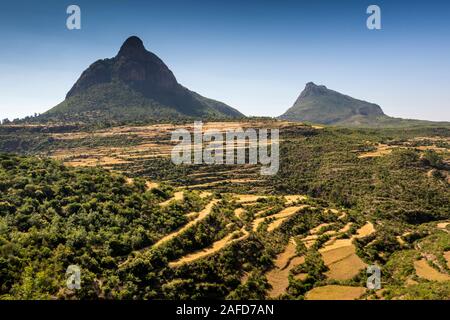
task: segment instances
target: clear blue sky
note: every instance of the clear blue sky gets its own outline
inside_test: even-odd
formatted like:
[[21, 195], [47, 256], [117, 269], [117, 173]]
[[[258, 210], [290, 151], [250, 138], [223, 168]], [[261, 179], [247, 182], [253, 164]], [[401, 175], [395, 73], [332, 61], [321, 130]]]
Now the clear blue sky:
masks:
[[[7, 1], [1, 0], [0, 8], [0, 118], [21, 117], [46, 110], [60, 102], [84, 69], [98, 59], [115, 56], [122, 42], [130, 35], [138, 35], [148, 48], [166, 62], [181, 84], [208, 97], [223, 101], [249, 115], [278, 116], [291, 106], [307, 82], [311, 81], [364, 100], [378, 103], [388, 115], [409, 118], [450, 121], [450, 1], [379, 1], [335, 0], [325, 1], [203, 0], [157, 1], [115, 0], [94, 1], [74, 0]], [[378, 4], [382, 11], [382, 31], [371, 31], [366, 28], [366, 7], [371, 4]], [[66, 29], [66, 7], [71, 4], [78, 4], [82, 11], [82, 30], [70, 31]]]

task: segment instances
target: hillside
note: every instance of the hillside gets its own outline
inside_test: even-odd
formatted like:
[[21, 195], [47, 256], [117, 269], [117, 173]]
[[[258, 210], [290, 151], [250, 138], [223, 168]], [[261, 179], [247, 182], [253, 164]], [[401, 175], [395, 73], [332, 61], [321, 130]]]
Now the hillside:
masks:
[[[246, 165], [228, 166], [176, 166], [170, 162], [170, 132], [181, 125], [128, 126], [104, 129], [61, 133], [53, 127], [0, 127], [0, 151], [20, 145], [19, 152], [38, 154], [40, 157], [0, 154], [0, 299], [263, 299], [267, 298], [312, 299], [447, 299], [450, 293], [450, 215], [449, 200], [450, 131], [443, 128], [383, 129], [318, 128], [295, 123], [271, 121], [263, 123], [210, 122], [206, 129], [223, 128], [230, 125], [282, 127], [280, 153], [280, 172], [272, 177], [262, 177], [254, 167]], [[365, 266], [375, 263], [382, 268], [382, 291], [367, 291]], [[73, 292], [65, 287], [65, 269], [73, 263], [82, 269], [82, 288]]]
[[114, 58], [99, 60], [92, 64], [80, 77], [67, 94], [65, 100], [39, 117], [40, 120], [56, 119], [68, 122], [96, 120], [125, 121], [152, 119], [170, 119], [191, 118], [200, 119], [239, 118], [244, 116], [239, 111], [221, 102], [206, 98], [180, 85], [171, 70], [154, 54], [146, 50], [141, 39], [134, 36], [126, 40]]
[[379, 105], [354, 98], [329, 89], [322, 85], [317, 85], [312, 82], [309, 82], [291, 108], [278, 118], [293, 121], [303, 121], [312, 123], [332, 125], [347, 126], [389, 127], [402, 127], [422, 125], [450, 125], [447, 123], [439, 123], [427, 121], [395, 118], [387, 116], [383, 111]]

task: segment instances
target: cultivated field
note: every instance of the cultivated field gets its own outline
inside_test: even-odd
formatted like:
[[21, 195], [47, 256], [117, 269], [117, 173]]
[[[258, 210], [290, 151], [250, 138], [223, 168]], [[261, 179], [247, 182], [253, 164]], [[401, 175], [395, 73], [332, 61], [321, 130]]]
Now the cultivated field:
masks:
[[359, 298], [365, 293], [366, 289], [363, 287], [337, 286], [339, 285], [327, 285], [329, 286], [318, 287], [310, 291], [306, 295], [306, 299], [309, 300], [354, 300]]
[[[13, 168], [18, 161], [1, 160], [2, 177], [8, 175], [13, 184], [0, 180], [1, 196], [0, 211], [10, 213], [15, 195], [26, 195], [28, 201], [15, 205], [20, 219], [0, 219], [0, 227], [13, 222], [17, 234], [6, 242], [5, 252], [12, 250], [9, 244], [22, 240], [27, 247], [33, 237], [40, 237], [43, 245], [57, 242], [59, 236], [44, 238], [53, 230], [24, 236], [19, 232], [28, 223], [31, 231], [52, 221], [82, 225], [61, 242], [78, 246], [90, 240], [93, 244], [77, 261], [84, 264], [94, 284], [92, 291], [103, 297], [194, 299], [206, 298], [253, 299], [378, 299], [439, 298], [447, 293], [450, 279], [450, 216], [448, 199], [450, 134], [436, 129], [423, 132], [393, 131], [380, 132], [311, 126], [280, 121], [253, 120], [240, 122], [212, 122], [204, 124], [203, 129], [272, 128], [282, 128], [279, 173], [273, 177], [260, 176], [260, 165], [174, 165], [169, 158], [174, 144], [169, 139], [175, 129], [193, 129], [191, 124], [162, 124], [60, 132], [54, 128], [47, 128], [36, 148], [25, 152], [62, 161], [75, 176], [68, 187], [63, 167], [42, 162], [33, 172], [26, 158], [19, 168]], [[383, 289], [376, 292], [365, 290], [366, 267], [373, 264], [381, 266]], [[46, 203], [45, 195], [56, 193], [61, 203]], [[72, 255], [68, 245], [54, 250], [59, 255]], [[32, 212], [33, 208], [46, 209], [42, 219]], [[28, 274], [16, 281], [25, 285], [32, 277]], [[96, 192], [100, 194], [96, 201], [83, 199]], [[41, 179], [41, 175], [56, 173], [50, 180]], [[71, 196], [72, 207], [63, 200], [75, 190]], [[105, 188], [105, 175], [114, 180]], [[107, 231], [99, 231], [107, 222], [112, 224]], [[70, 297], [73, 293], [62, 290], [59, 295]], [[125, 233], [126, 225], [138, 223]], [[54, 188], [49, 191], [46, 180]], [[99, 234], [107, 238], [99, 242]], [[33, 261], [31, 256], [22, 261]]]

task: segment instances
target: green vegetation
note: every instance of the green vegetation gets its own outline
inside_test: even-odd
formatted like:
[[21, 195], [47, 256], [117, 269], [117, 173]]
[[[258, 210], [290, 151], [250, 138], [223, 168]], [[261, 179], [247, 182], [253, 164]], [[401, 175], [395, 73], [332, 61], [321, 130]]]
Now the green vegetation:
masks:
[[[332, 284], [364, 287], [367, 276], [364, 269], [350, 280], [327, 279], [328, 268], [319, 250], [335, 239], [351, 239], [368, 220], [374, 224], [375, 232], [352, 240], [357, 255], [366, 263], [381, 265], [383, 293], [368, 292], [365, 297], [393, 299], [446, 299], [450, 294], [448, 283], [428, 280], [417, 276], [414, 263], [423, 258], [439, 273], [450, 274], [444, 254], [450, 250], [448, 227], [438, 228], [436, 223], [450, 221], [449, 155], [448, 150], [449, 128], [372, 129], [315, 128], [308, 126], [288, 125], [281, 131], [280, 172], [274, 177], [260, 177], [257, 166], [174, 166], [167, 157], [146, 158], [114, 165], [110, 171], [100, 168], [71, 168], [45, 157], [59, 150], [134, 147], [148, 142], [133, 132], [123, 135], [90, 135], [83, 127], [0, 126], [0, 150], [31, 155], [0, 154], [0, 299], [204, 299], [263, 299], [272, 287], [266, 275], [276, 267], [275, 261], [293, 238], [297, 242], [294, 255], [305, 259], [288, 271], [289, 284], [281, 298], [302, 300], [311, 288]], [[65, 287], [65, 271], [71, 263], [80, 266], [82, 273], [82, 289], [73, 291]], [[210, 249], [231, 234], [236, 241], [227, 243], [212, 254], [175, 267], [172, 263], [190, 255]], [[217, 201], [210, 213], [175, 236], [155, 246], [159, 240], [180, 230], [213, 200]], [[280, 211], [292, 205], [304, 206], [299, 212], [288, 217], [274, 230], [267, 231]], [[270, 196], [251, 203], [238, 203], [227, 193], [257, 193]], [[159, 205], [174, 196], [176, 187], [185, 187], [183, 200], [172, 201], [167, 205]], [[308, 198], [288, 205], [282, 195], [305, 194]], [[311, 235], [310, 230], [322, 224], [313, 243], [308, 248], [302, 240]], [[72, 139], [54, 139], [53, 133], [76, 132], [83, 134]], [[393, 149], [378, 156], [360, 156], [376, 150], [379, 144]], [[147, 189], [146, 180], [165, 181], [156, 188]], [[201, 198], [199, 190], [213, 192]], [[237, 178], [245, 179], [243, 183], [228, 182]], [[254, 223], [258, 218], [261, 222], [254, 230]], [[239, 216], [235, 212], [239, 207], [243, 211]], [[337, 232], [349, 224], [345, 232]]]
[[[179, 227], [187, 221], [184, 214], [199, 209], [203, 204], [201, 199], [195, 195], [186, 195], [193, 200], [161, 207], [157, 204], [170, 197], [170, 190], [158, 189], [146, 191], [144, 182], [139, 180], [132, 184], [126, 184], [124, 176], [111, 174], [101, 169], [69, 169], [58, 163], [48, 160], [2, 155], [0, 159], [0, 273], [1, 293], [4, 297], [31, 298], [57, 296], [59, 288], [63, 287], [64, 272], [68, 265], [76, 264], [85, 270], [83, 276], [88, 285], [83, 287], [80, 297], [93, 297], [95, 293], [94, 278], [114, 279], [115, 270], [118, 262], [132, 251], [149, 246], [163, 235]], [[29, 288], [37, 286], [39, 290]]]
[[[359, 158], [360, 150], [364, 150], [368, 142], [373, 144], [396, 139], [401, 137], [405, 138], [428, 134], [448, 137], [450, 133], [449, 129], [426, 129], [396, 130], [378, 130], [322, 129], [319, 134], [311, 135], [303, 131], [285, 133], [282, 138], [286, 141], [280, 147], [280, 172], [272, 178], [271, 184], [281, 193], [291, 194], [295, 193], [306, 194], [316, 198], [321, 198], [343, 207], [356, 209], [367, 214], [372, 214], [379, 218], [405, 221], [409, 223], [417, 223], [448, 218], [450, 214], [450, 190], [444, 174], [433, 178], [427, 177], [427, 172], [436, 168], [437, 162], [443, 173], [448, 171], [448, 165], [443, 166], [441, 158], [433, 151], [423, 152], [415, 148], [398, 149], [390, 154], [380, 157]], [[432, 156], [432, 161], [426, 160]], [[444, 156], [449, 157], [448, 151]]]

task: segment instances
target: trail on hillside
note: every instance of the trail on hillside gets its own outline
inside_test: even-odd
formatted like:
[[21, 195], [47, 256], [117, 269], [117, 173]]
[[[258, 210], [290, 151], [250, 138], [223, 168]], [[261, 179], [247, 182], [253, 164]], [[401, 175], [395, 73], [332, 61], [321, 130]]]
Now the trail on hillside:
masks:
[[[220, 240], [214, 242], [211, 246], [189, 254], [169, 263], [170, 267], [174, 267], [200, 259], [215, 253], [221, 250], [232, 243], [246, 239], [250, 235], [243, 227], [240, 231], [244, 234], [244, 235], [236, 239], [232, 239], [235, 233], [231, 233]], [[292, 206], [294, 207], [289, 207], [282, 210], [279, 213], [269, 216], [277, 219], [268, 226], [269, 231], [276, 229], [282, 222], [305, 206]], [[246, 201], [253, 201], [261, 196], [245, 195], [240, 195], [240, 199]], [[234, 212], [239, 219], [245, 210], [241, 208], [237, 208]], [[267, 217], [255, 219], [254, 221], [256, 224], [253, 229], [255, 230], [259, 224], [267, 218]], [[177, 234], [171, 234], [160, 240], [161, 241], [168, 237], [173, 238]]]
[[239, 231], [243, 233], [241, 237], [234, 239], [233, 238], [238, 232], [234, 232], [230, 233], [222, 239], [215, 242], [209, 247], [195, 252], [187, 255], [175, 261], [169, 263], [169, 266], [176, 267], [186, 263], [189, 263], [199, 259], [204, 258], [217, 252], [229, 245], [236, 242], [241, 241], [248, 237], [250, 233], [243, 228]]
[[[151, 248], [156, 248], [166, 242], [176, 237], [181, 234], [194, 225], [205, 218], [205, 217], [209, 215], [213, 207], [220, 201], [217, 199], [213, 199], [207, 204], [203, 210], [198, 213], [197, 217], [185, 225], [180, 228], [176, 231], [169, 234], [165, 236], [151, 246], [140, 249], [131, 253], [125, 261], [119, 264], [119, 268], [125, 266], [132, 259], [132, 255], [137, 252], [141, 252], [147, 250]], [[191, 215], [193, 214], [195, 213], [191, 213]]]
[[182, 201], [184, 198], [184, 192], [182, 191], [179, 191], [175, 192], [173, 197], [159, 204], [161, 206], [165, 206], [169, 205], [172, 201]]
[[301, 209], [302, 209], [308, 206], [307, 205], [304, 205], [300, 206], [294, 206], [286, 208], [280, 211], [279, 213], [265, 217], [258, 218], [253, 221], [253, 231], [255, 231], [256, 232], [260, 224], [264, 222], [265, 220], [270, 219], [275, 219], [275, 221], [271, 222], [268, 227], [268, 231], [272, 231], [278, 227], [289, 217], [297, 212]]
[[213, 208], [215, 204], [217, 204], [219, 200], [217, 199], [212, 199], [206, 206], [203, 210], [199, 212], [198, 216], [194, 219], [176, 231], [165, 236], [153, 245], [154, 249], [155, 248], [168, 241], [181, 234], [194, 225], [205, 218], [205, 217], [209, 215]]

